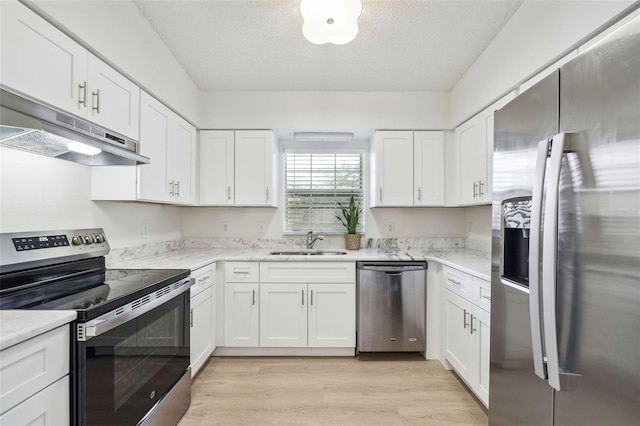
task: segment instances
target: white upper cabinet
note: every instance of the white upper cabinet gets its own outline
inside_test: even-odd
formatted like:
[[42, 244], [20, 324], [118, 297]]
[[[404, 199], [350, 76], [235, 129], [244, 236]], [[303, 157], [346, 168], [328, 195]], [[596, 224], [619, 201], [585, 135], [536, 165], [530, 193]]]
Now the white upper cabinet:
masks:
[[109, 66], [89, 53], [88, 58], [88, 91], [87, 95], [88, 113], [87, 118], [92, 121], [107, 128], [111, 129], [137, 140], [139, 136], [140, 102], [140, 88]]
[[247, 130], [227, 131], [212, 130], [200, 132], [200, 140], [199, 177], [200, 175], [199, 205], [273, 206], [277, 206], [275, 162], [276, 151], [274, 133], [269, 130]]
[[244, 130], [235, 132], [235, 205], [277, 206], [274, 180], [275, 142], [273, 132], [269, 130]]
[[456, 203], [459, 205], [484, 204], [492, 203], [492, 164], [494, 120], [494, 113], [516, 97], [514, 90], [455, 129], [455, 139], [458, 158], [456, 165], [458, 169], [458, 186]]
[[445, 151], [444, 132], [440, 131], [416, 131], [414, 134], [414, 195], [413, 204], [416, 206], [443, 206], [445, 203]]
[[140, 153], [150, 158], [151, 162], [137, 167], [123, 166], [92, 167], [92, 200], [133, 200], [190, 205], [195, 203], [196, 174], [196, 129], [146, 92], [142, 92], [140, 114]]
[[81, 103], [88, 94], [86, 90], [87, 64], [87, 50], [58, 30], [25, 6], [17, 2], [2, 2], [0, 40], [1, 45], [0, 76], [2, 85], [61, 109], [82, 116], [86, 115], [86, 106]]
[[161, 103], [146, 93], [142, 92], [140, 147], [141, 154], [147, 156], [151, 159], [151, 163], [138, 166], [138, 198], [143, 200], [184, 204], [195, 204], [195, 173], [196, 129], [174, 113]]
[[139, 136], [139, 113], [140, 91], [136, 85], [91, 54], [87, 50], [23, 5], [17, 2], [4, 2], [2, 6], [1, 29], [1, 48], [0, 73], [2, 85], [8, 88], [93, 122], [106, 128], [137, 140]]
[[413, 131], [376, 131], [374, 138], [371, 163], [372, 172], [370, 201], [371, 207], [392, 206], [413, 206]]
[[375, 134], [372, 152], [371, 207], [398, 206], [443, 206], [445, 202], [445, 156], [444, 131], [379, 131]]
[[234, 181], [234, 153], [235, 141], [234, 131], [230, 130], [209, 130], [200, 132], [199, 150], [199, 204], [204, 205], [233, 205], [235, 188]]

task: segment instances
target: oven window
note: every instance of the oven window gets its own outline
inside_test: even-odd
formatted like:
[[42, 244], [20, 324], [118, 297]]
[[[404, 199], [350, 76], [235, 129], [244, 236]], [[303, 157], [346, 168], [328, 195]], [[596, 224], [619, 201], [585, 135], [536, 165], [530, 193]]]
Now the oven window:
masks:
[[86, 424], [90, 425], [137, 424], [146, 414], [171, 388], [185, 372], [189, 365], [189, 328], [187, 318], [189, 310], [188, 291], [139, 317], [103, 334], [85, 342], [86, 377], [79, 390], [84, 386], [86, 398]]

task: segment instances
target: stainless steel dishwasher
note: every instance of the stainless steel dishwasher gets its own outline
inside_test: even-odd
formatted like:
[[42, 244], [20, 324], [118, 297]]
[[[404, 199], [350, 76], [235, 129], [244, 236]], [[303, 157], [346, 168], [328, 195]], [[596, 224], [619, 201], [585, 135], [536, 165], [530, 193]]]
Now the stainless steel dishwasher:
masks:
[[424, 352], [426, 348], [425, 326], [426, 320], [425, 310], [426, 296], [426, 262], [406, 262], [386, 261], [384, 262], [357, 262], [357, 342], [356, 353], [363, 352]]

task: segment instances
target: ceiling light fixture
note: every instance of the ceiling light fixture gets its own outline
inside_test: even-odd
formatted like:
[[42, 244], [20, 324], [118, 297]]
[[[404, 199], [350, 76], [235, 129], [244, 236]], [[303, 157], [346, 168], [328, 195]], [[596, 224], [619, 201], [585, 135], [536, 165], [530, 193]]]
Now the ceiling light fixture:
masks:
[[300, 11], [304, 21], [302, 30], [305, 38], [312, 43], [317, 44], [323, 44], [330, 43], [338, 45], [344, 45], [354, 40], [358, 32], [358, 19], [362, 11], [362, 5], [361, 0], [301, 0], [300, 7]]

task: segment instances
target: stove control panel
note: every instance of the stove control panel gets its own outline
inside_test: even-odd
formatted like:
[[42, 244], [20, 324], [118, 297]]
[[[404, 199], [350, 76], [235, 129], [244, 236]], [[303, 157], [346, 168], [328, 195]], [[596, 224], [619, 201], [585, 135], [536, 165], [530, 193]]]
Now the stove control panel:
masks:
[[42, 266], [93, 257], [105, 256], [110, 250], [109, 244], [102, 228], [41, 231], [0, 233], [0, 273], [8, 272]]
[[14, 246], [17, 251], [32, 250], [57, 247], [69, 246], [69, 241], [66, 235], [44, 235], [40, 236], [35, 236], [12, 238]]

